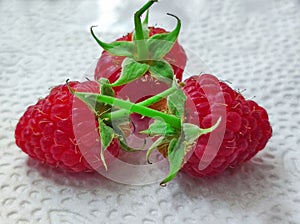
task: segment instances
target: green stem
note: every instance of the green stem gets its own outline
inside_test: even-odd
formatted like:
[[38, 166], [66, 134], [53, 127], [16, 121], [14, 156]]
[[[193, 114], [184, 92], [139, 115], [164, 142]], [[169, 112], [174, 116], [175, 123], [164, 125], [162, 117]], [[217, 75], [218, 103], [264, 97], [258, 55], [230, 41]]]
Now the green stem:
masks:
[[148, 53], [145, 42], [145, 38], [143, 33], [143, 29], [141, 19], [142, 14], [150, 8], [157, 0], [150, 0], [141, 8], [134, 14], [135, 33], [136, 37], [137, 44], [138, 58], [138, 59], [142, 60], [146, 60], [148, 57]]
[[165, 122], [169, 124], [173, 127], [177, 129], [181, 129], [181, 120], [175, 116], [166, 114], [162, 112], [137, 104], [132, 103], [128, 101], [123, 100], [108, 96], [102, 95], [97, 95], [97, 101], [98, 101], [112, 105], [115, 107], [118, 107], [130, 112], [131, 113], [137, 113], [144, 116], [150, 117], [156, 119], [159, 117], [162, 118]]
[[[160, 93], [145, 100], [141, 102], [137, 103], [137, 105], [146, 107], [151, 105], [157, 102], [166, 97], [174, 92], [179, 88], [175, 86], [172, 87]], [[114, 119], [118, 119], [128, 115], [128, 111], [124, 109], [120, 109], [122, 110], [115, 111], [111, 113], [107, 113], [102, 116], [103, 119], [110, 119], [108, 120]]]

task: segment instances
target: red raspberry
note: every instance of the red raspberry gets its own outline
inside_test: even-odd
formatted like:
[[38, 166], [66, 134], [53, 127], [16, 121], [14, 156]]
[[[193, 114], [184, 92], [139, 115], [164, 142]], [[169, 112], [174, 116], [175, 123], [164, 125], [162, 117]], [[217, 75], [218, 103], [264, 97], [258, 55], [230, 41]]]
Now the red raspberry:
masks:
[[[92, 111], [81, 101], [73, 96], [70, 92], [66, 84], [53, 88], [47, 97], [38, 101], [35, 105], [28, 107], [26, 111], [19, 121], [16, 127], [15, 134], [16, 144], [26, 153], [31, 157], [53, 167], [57, 167], [76, 172], [91, 172], [97, 167], [102, 166], [99, 149], [97, 144], [99, 137], [97, 129], [98, 124]], [[69, 85], [72, 89], [83, 92], [99, 93], [99, 83], [91, 81], [87, 81], [82, 83], [76, 82], [70, 82]], [[119, 153], [119, 146], [117, 141], [113, 141], [107, 150], [116, 158]], [[93, 159], [92, 167], [86, 160], [86, 158]], [[83, 157], [83, 151], [86, 155]]]
[[[191, 107], [187, 105], [188, 121], [192, 123], [198, 122], [201, 128], [207, 128], [213, 125], [217, 119], [225, 113], [225, 120], [222, 116], [222, 121], [218, 128], [211, 133], [204, 135], [199, 138], [191, 156], [182, 168], [184, 172], [196, 177], [211, 176], [219, 173], [230, 167], [235, 167], [252, 158], [257, 153], [264, 148], [266, 144], [272, 135], [272, 131], [266, 110], [251, 100], [247, 100], [239, 93], [230, 88], [226, 83], [220, 81], [212, 75], [204, 74], [204, 75], [191, 77], [185, 80], [185, 85], [183, 89], [188, 98], [187, 102], [192, 103], [196, 108], [196, 113]], [[209, 142], [209, 139], [213, 134], [219, 138]], [[221, 145], [216, 146], [218, 139]], [[218, 152], [213, 151], [219, 148]], [[201, 159], [200, 168], [199, 170], [199, 163]]]

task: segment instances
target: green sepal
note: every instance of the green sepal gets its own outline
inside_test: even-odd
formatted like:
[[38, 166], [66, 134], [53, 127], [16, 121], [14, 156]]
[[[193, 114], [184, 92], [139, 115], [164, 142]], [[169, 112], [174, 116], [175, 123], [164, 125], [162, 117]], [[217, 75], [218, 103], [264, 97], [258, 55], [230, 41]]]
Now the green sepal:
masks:
[[167, 14], [177, 19], [177, 25], [175, 29], [171, 32], [169, 33], [157, 34], [152, 36], [148, 39], [146, 44], [148, 49], [149, 49], [151, 59], [153, 60], [157, 60], [161, 59], [167, 54], [168, 54], [174, 45], [178, 37], [181, 27], [181, 20], [176, 16], [171, 14]]
[[93, 31], [93, 28], [96, 26], [92, 26], [90, 29], [91, 33], [93, 37], [100, 46], [105, 50], [111, 54], [117, 56], [134, 57], [135, 47], [136, 46], [132, 43], [134, 42], [122, 41], [117, 41], [110, 43], [106, 43], [99, 40], [96, 36]]
[[[128, 132], [130, 131], [130, 127], [129, 126], [130, 122], [128, 118], [129, 114], [130, 113], [124, 113], [124, 118], [114, 119], [112, 116], [111, 118], [113, 121], [113, 123], [111, 124], [113, 127], [118, 140], [122, 149], [127, 152], [134, 152], [142, 150], [140, 149], [135, 149], [127, 145], [126, 136], [126, 132]], [[127, 128], [124, 128], [125, 127]]]
[[202, 134], [202, 129], [197, 126], [193, 124], [188, 123], [184, 123], [183, 125], [182, 123], [182, 129], [184, 133], [185, 137], [186, 135], [186, 140], [188, 144], [193, 144]]
[[110, 112], [112, 107], [111, 104], [106, 103], [101, 101], [99, 98], [101, 95], [96, 93], [82, 92], [77, 92], [73, 91], [73, 94], [87, 105], [91, 111], [93, 111], [96, 116], [99, 117], [103, 116], [103, 114]]
[[[100, 87], [100, 93], [103, 95], [114, 97], [115, 96], [115, 92], [114, 91], [110, 85], [110, 84], [109, 80], [105, 78], [101, 78], [99, 81]], [[108, 113], [111, 112], [112, 106], [110, 104], [106, 104], [98, 101], [96, 103], [96, 107], [97, 115], [100, 116], [104, 114], [104, 113]]]
[[122, 71], [120, 76], [118, 80], [112, 84], [110, 85], [114, 87], [126, 84], [132, 81], [137, 79], [142, 76], [149, 70], [149, 66], [148, 64], [140, 63], [131, 58], [125, 58], [123, 62], [122, 63]]
[[171, 85], [174, 78], [174, 72], [172, 66], [166, 61], [162, 59], [163, 60], [153, 61], [151, 62], [149, 72], [150, 70], [151, 75], [157, 79]]
[[185, 136], [185, 141], [186, 139], [187, 144], [194, 144], [197, 139], [202, 135], [209, 133], [215, 130], [219, 125], [221, 121], [221, 117], [220, 117], [215, 124], [211, 127], [206, 129], [202, 129], [200, 128], [196, 125], [190, 123], [186, 123], [182, 124], [182, 129]]
[[144, 20], [142, 24], [146, 27], [148, 28], [149, 18], [150, 8], [149, 8], [146, 13], [145, 19]]
[[103, 164], [106, 170], [107, 170], [107, 165], [104, 157], [104, 153], [107, 148], [111, 143], [114, 137], [115, 136], [114, 131], [111, 127], [107, 126], [102, 119], [98, 118], [99, 131], [101, 142], [101, 150], [100, 157]]
[[219, 117], [217, 121], [212, 127], [204, 129], [201, 129], [201, 135], [207, 134], [215, 130], [220, 124], [222, 120], [222, 117]]
[[217, 122], [211, 127], [206, 129], [202, 129], [195, 125], [188, 123], [186, 123], [182, 124], [182, 132], [183, 132], [180, 137], [179, 140], [175, 139], [175, 138], [170, 142], [168, 150], [168, 158], [170, 166], [169, 169], [169, 173], [167, 177], [159, 184], [164, 185], [175, 177], [184, 164], [185, 162], [185, 157], [189, 151], [193, 148], [194, 144], [196, 144], [196, 141], [201, 135], [209, 133], [216, 129], [219, 125], [221, 121], [220, 117]]
[[146, 159], [149, 164], [151, 164], [150, 160], [150, 156], [153, 151], [158, 147], [162, 145], [167, 144], [171, 141], [170, 140], [169, 138], [165, 136], [162, 136], [160, 137], [151, 145], [147, 151], [146, 155]]
[[[142, 24], [143, 33], [144, 39], [148, 39], [149, 37], [149, 29], [148, 25], [149, 17], [149, 11], [150, 11], [148, 8], [146, 15], [146, 16]], [[132, 36], [133, 41], [136, 41], [136, 33], [134, 30], [133, 34], [133, 38]]]
[[160, 184], [162, 186], [173, 179], [176, 175], [182, 166], [184, 160], [185, 152], [185, 148], [186, 146], [182, 140], [180, 139], [173, 138], [170, 142], [168, 149], [169, 170], [169, 172], [167, 176]]
[[175, 92], [168, 96], [167, 100], [168, 106], [168, 108], [171, 114], [175, 115], [178, 117], [182, 118], [184, 114], [185, 110], [185, 105], [186, 97], [183, 91], [180, 88], [175, 91]]
[[149, 127], [148, 129], [140, 132], [140, 133], [149, 135], [150, 136], [156, 136], [160, 135], [165, 136], [172, 136], [176, 135], [177, 132], [176, 129], [169, 124], [160, 120], [155, 120]]
[[111, 86], [110, 87], [110, 83], [108, 79], [104, 78], [100, 78], [99, 82], [100, 84], [100, 93], [103, 95], [112, 96], [110, 97], [115, 97], [115, 93]]
[[97, 109], [95, 108], [103, 106], [105, 106], [105, 104], [97, 101], [96, 94], [87, 93], [83, 92], [73, 92], [74, 95], [79, 99], [85, 103], [91, 111], [92, 111], [96, 114], [98, 114]]

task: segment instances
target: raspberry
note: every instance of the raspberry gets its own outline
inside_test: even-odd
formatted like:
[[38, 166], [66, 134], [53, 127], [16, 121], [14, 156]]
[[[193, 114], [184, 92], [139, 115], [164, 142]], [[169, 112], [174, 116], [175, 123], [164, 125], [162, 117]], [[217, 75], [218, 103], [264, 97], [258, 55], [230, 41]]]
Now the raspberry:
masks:
[[[190, 157], [181, 170], [195, 177], [213, 176], [220, 173], [229, 167], [233, 168], [249, 160], [265, 147], [272, 134], [272, 130], [266, 110], [253, 101], [245, 99], [242, 95], [231, 88], [225, 83], [220, 81], [212, 75], [206, 74], [202, 74], [204, 75], [191, 77], [186, 80], [183, 89], [190, 102], [187, 104], [187, 120], [192, 123], [198, 120], [201, 128], [207, 128], [211, 126], [220, 115], [221, 117], [222, 111], [226, 113], [226, 119], [222, 118], [222, 121], [218, 128], [211, 133], [201, 136], [198, 140]], [[221, 144], [214, 158], [209, 163], [206, 157], [216, 149], [215, 143], [208, 140], [213, 133], [220, 133], [219, 138], [222, 138]], [[188, 104], [191, 103], [195, 105], [197, 111], [195, 113]], [[202, 168], [199, 170], [199, 161]], [[223, 129], [223, 136], [221, 135]]]
[[[34, 106], [29, 106], [24, 114], [20, 119], [16, 127], [15, 134], [16, 144], [26, 153], [32, 158], [40, 161], [52, 167], [56, 167], [75, 172], [89, 172], [93, 171], [95, 167], [101, 166], [102, 164], [99, 158], [100, 154], [100, 149], [93, 148], [98, 140], [99, 136], [97, 129], [98, 125], [96, 119], [93, 123], [89, 120], [84, 121], [83, 117], [95, 117], [92, 111], [82, 102], [78, 99], [74, 99], [73, 95], [69, 90], [67, 84], [57, 86], [51, 90], [49, 95], [45, 98], [39, 100]], [[82, 83], [78, 82], [70, 82], [69, 86], [73, 89], [84, 92], [99, 93], [99, 83], [91, 81], [87, 81]], [[116, 158], [119, 153], [119, 146], [117, 141], [113, 141], [107, 150]], [[98, 162], [91, 166], [85, 158], [91, 158]], [[84, 150], [87, 154], [83, 158], [81, 146], [91, 149], [90, 151]], [[81, 142], [77, 140], [79, 135]], [[74, 119], [77, 122], [73, 123]]]

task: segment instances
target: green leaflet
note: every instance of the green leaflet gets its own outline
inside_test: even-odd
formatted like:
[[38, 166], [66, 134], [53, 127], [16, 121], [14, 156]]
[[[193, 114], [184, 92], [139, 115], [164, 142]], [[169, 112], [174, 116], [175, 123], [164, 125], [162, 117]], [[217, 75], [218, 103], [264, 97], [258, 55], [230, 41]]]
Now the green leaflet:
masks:
[[197, 139], [202, 135], [209, 133], [215, 130], [219, 125], [221, 121], [221, 116], [216, 123], [211, 127], [206, 129], [202, 129], [197, 126], [193, 124], [187, 123], [185, 123], [182, 125], [182, 129], [184, 133], [185, 137], [185, 141], [190, 145], [194, 144]]
[[222, 120], [222, 117], [219, 117], [217, 121], [212, 127], [205, 129], [201, 129], [201, 135], [209, 133], [213, 131], [218, 127]]
[[171, 85], [174, 78], [174, 72], [172, 66], [166, 61], [162, 59], [163, 60], [156, 61], [152, 61], [149, 71], [150, 71], [151, 75], [155, 77], [155, 78], [168, 84]]
[[[146, 16], [142, 24], [143, 33], [144, 39], [148, 39], [149, 37], [149, 30], [148, 26], [149, 16], [149, 11], [150, 11], [148, 8], [146, 15]], [[132, 36], [133, 41], [136, 41], [136, 33], [134, 30], [133, 34], [133, 38]]]
[[126, 84], [142, 76], [148, 71], [149, 67], [149, 65], [148, 64], [140, 63], [131, 58], [125, 58], [122, 64], [122, 71], [120, 76], [118, 80], [112, 84], [110, 85], [114, 87]]
[[91, 111], [93, 111], [95, 115], [99, 117], [103, 114], [110, 111], [111, 109], [111, 105], [104, 102], [102, 102], [99, 100], [99, 96], [102, 96], [100, 95], [95, 93], [81, 92], [73, 92], [73, 94], [87, 105]]
[[206, 134], [211, 132], [217, 128], [221, 121], [221, 118], [219, 118], [215, 125], [207, 129], [202, 129], [195, 125], [187, 123], [182, 124], [182, 129], [183, 133], [178, 140], [174, 138], [170, 143], [168, 150], [168, 158], [170, 166], [168, 175], [161, 183], [161, 185], [164, 185], [171, 180], [176, 176], [178, 172], [184, 164], [184, 158], [187, 153], [191, 150], [196, 141], [201, 135]]
[[114, 119], [112, 116], [113, 123], [113, 125], [112, 123], [115, 132], [118, 138], [121, 148], [125, 151], [130, 152], [134, 152], [139, 151], [138, 149], [134, 149], [128, 146], [126, 140], [126, 132], [130, 132], [129, 121], [127, 118], [128, 118], [129, 114], [124, 117], [126, 119]]
[[107, 170], [107, 165], [104, 157], [104, 153], [107, 148], [111, 143], [114, 137], [114, 130], [110, 127], [105, 124], [102, 119], [98, 118], [99, 131], [101, 142], [101, 152], [100, 154], [101, 160], [106, 170]]
[[111, 96], [114, 97], [115, 96], [115, 92], [114, 91], [110, 85], [110, 84], [109, 80], [105, 78], [101, 78], [99, 82], [100, 82], [100, 93], [103, 95]]
[[201, 129], [197, 126], [193, 124], [188, 123], [184, 123], [183, 125], [182, 123], [182, 127], [185, 137], [185, 138], [188, 144], [193, 144], [201, 135], [201, 130], [203, 129]]
[[111, 97], [94, 93], [82, 92], [74, 92], [73, 90], [73, 94], [87, 105], [91, 111], [93, 111], [96, 116], [99, 117], [103, 115], [105, 113], [110, 112], [111, 108], [111, 104], [101, 101], [101, 97]]
[[182, 166], [184, 159], [185, 153], [185, 149], [186, 147], [184, 143], [181, 139], [177, 140], [176, 138], [173, 138], [170, 143], [169, 145], [168, 152], [168, 158], [170, 166], [169, 169], [169, 173], [167, 177], [160, 183], [160, 185], [164, 185], [168, 182], [172, 180], [176, 175]]
[[[115, 95], [114, 91], [110, 85], [110, 84], [109, 80], [105, 78], [101, 78], [99, 81], [100, 85], [100, 93], [103, 95], [114, 97]], [[111, 111], [112, 106], [108, 104], [102, 103], [98, 101], [97, 100], [96, 107], [97, 115], [100, 116], [104, 113], [107, 113]]]
[[144, 37], [146, 39], [150, 38], [149, 37], [149, 30], [148, 26], [149, 20], [149, 15], [150, 9], [148, 9], [144, 20], [142, 24]]
[[93, 28], [96, 26], [92, 26], [90, 29], [91, 33], [93, 37], [96, 41], [102, 48], [108, 52], [113, 55], [120, 56], [130, 57], [134, 57], [135, 47], [136, 46], [132, 43], [134, 42], [122, 41], [117, 41], [110, 43], [105, 43], [99, 40], [96, 36], [93, 31]]
[[175, 29], [171, 32], [169, 33], [157, 34], [152, 36], [148, 39], [146, 44], [148, 49], [149, 49], [151, 59], [154, 60], [159, 60], [163, 58], [167, 53], [169, 53], [176, 41], [178, 37], [181, 27], [181, 20], [176, 16], [171, 14], [167, 14], [177, 19], [177, 25]]
[[184, 114], [185, 110], [185, 105], [186, 97], [182, 90], [180, 89], [179, 89], [173, 93], [172, 94], [168, 96], [168, 108], [171, 113], [172, 114], [176, 115], [176, 116], [181, 118]]
[[87, 105], [91, 110], [92, 111], [96, 114], [98, 113], [96, 109], [98, 107], [105, 107], [105, 103], [104, 103], [97, 101], [97, 97], [98, 95], [93, 93], [77, 92], [73, 92], [73, 94]]
[[165, 136], [173, 136], [177, 133], [174, 127], [173, 127], [169, 124], [163, 121], [159, 120], [155, 120], [149, 127], [148, 129], [141, 132], [140, 133], [149, 135], [150, 136], [156, 136], [160, 135]]
[[164, 185], [168, 182], [172, 180], [177, 174], [182, 167], [184, 163], [184, 159], [186, 154], [191, 150], [192, 146], [193, 145], [188, 144], [184, 136], [185, 135], [181, 135], [179, 139], [179, 140], [175, 138], [172, 139], [169, 145], [168, 152], [169, 168], [169, 172], [167, 176], [160, 184], [160, 185]]

